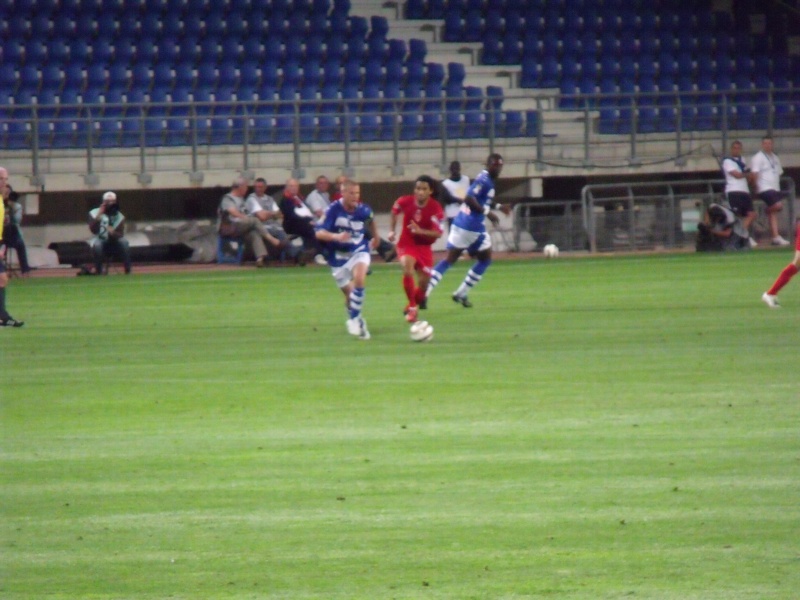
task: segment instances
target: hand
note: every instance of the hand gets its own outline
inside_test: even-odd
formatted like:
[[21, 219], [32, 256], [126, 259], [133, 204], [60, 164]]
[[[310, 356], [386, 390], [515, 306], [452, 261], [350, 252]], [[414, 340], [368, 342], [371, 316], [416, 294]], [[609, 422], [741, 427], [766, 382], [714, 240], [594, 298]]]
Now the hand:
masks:
[[408, 226], [409, 231], [413, 234], [418, 234], [421, 230], [421, 228], [417, 222], [411, 221]]
[[491, 221], [494, 226], [497, 226], [499, 223], [499, 218], [495, 213], [491, 212], [487, 213], [487, 218]]
[[344, 243], [348, 243], [351, 239], [351, 234], [347, 231], [343, 231], [336, 235], [337, 241]]
[[387, 236], [388, 241], [393, 242], [394, 242], [395, 238], [395, 233], [394, 231], [390, 231]]

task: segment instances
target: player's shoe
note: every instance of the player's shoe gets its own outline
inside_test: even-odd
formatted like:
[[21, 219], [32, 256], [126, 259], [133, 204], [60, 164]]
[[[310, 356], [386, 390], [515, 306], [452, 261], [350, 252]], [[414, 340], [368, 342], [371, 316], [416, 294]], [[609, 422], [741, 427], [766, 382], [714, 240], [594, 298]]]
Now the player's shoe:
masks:
[[359, 327], [358, 339], [366, 341], [370, 339], [370, 334], [367, 328], [366, 321], [362, 318], [358, 318], [357, 320]]
[[346, 324], [347, 330], [349, 334], [355, 336], [359, 336], [361, 332], [361, 327], [358, 318], [347, 319]]
[[418, 308], [421, 310], [426, 310], [427, 308], [427, 301], [428, 299], [426, 295], [423, 299], [418, 302]]
[[754, 248], [758, 246], [758, 243], [751, 237], [748, 238], [748, 243], [750, 248]]
[[779, 235], [779, 236], [773, 238], [771, 242], [773, 246], [786, 246], [790, 245], [790, 242]]
[[456, 294], [452, 294], [452, 300], [457, 303], [461, 304], [464, 308], [470, 308], [474, 305], [472, 305], [467, 296], [460, 296]]
[[0, 327], [22, 327], [25, 322], [17, 320], [13, 318], [6, 319], [0, 320]]
[[779, 304], [777, 295], [771, 295], [765, 292], [762, 296], [762, 301], [766, 303], [770, 308], [775, 309], [780, 308], [780, 304]]
[[407, 323], [415, 323], [418, 319], [418, 309], [417, 305], [412, 307], [407, 307], [404, 312]]

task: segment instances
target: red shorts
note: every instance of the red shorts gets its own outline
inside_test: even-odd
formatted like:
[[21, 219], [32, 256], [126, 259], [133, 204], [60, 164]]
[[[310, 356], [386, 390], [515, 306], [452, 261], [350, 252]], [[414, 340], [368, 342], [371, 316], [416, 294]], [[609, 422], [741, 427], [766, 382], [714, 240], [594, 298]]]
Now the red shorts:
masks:
[[429, 273], [433, 267], [433, 253], [431, 245], [414, 245], [410, 246], [397, 246], [398, 257], [410, 256], [415, 259], [415, 270]]

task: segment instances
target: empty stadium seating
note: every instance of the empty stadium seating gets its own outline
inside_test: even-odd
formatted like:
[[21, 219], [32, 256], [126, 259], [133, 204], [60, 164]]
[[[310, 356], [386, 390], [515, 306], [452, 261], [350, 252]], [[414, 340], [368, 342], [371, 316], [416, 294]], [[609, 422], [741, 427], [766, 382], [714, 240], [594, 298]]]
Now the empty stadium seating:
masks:
[[[177, 144], [199, 139], [206, 143], [239, 143], [242, 114], [232, 109], [214, 114], [210, 103], [247, 101], [252, 140], [266, 142], [353, 140], [468, 138], [493, 135], [512, 137], [538, 131], [536, 112], [504, 110], [502, 89], [471, 87], [460, 62], [446, 65], [430, 61], [425, 40], [395, 40], [386, 17], [353, 15], [348, 0], [231, 0], [225, 3], [152, 1], [131, 7], [119, 2], [50, 2], [35, 11], [24, 7], [2, 20], [1, 105], [5, 112], [0, 142], [11, 149], [29, 147], [35, 134], [40, 148], [96, 145]], [[797, 127], [800, 120], [800, 64], [788, 56], [784, 43], [767, 35], [752, 35], [737, 26], [730, 13], [714, 12], [711, 1], [646, 3], [516, 0], [488, 3], [477, 0], [407, 0], [406, 18], [440, 19], [445, 41], [481, 41], [486, 64], [522, 64], [521, 86], [560, 89], [562, 110], [599, 109], [599, 131], [614, 133], [672, 131], [683, 129]], [[139, 101], [154, 104], [124, 112], [119, 106]], [[173, 111], [161, 110], [171, 101], [179, 104]], [[109, 110], [73, 108], [96, 104]], [[272, 105], [276, 99], [301, 105]], [[35, 113], [22, 105], [38, 105]]]

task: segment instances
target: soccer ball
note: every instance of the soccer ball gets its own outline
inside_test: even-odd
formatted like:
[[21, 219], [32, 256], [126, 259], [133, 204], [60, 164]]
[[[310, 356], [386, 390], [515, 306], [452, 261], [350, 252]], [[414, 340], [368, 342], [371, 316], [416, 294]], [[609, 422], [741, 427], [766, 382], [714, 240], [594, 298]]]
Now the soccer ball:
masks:
[[426, 321], [417, 321], [411, 325], [410, 334], [411, 339], [416, 342], [426, 342], [432, 340], [434, 330], [432, 325], [431, 325]]
[[559, 253], [559, 248], [554, 244], [548, 244], [544, 246], [543, 251], [544, 255], [548, 258], [553, 258], [558, 257]]

